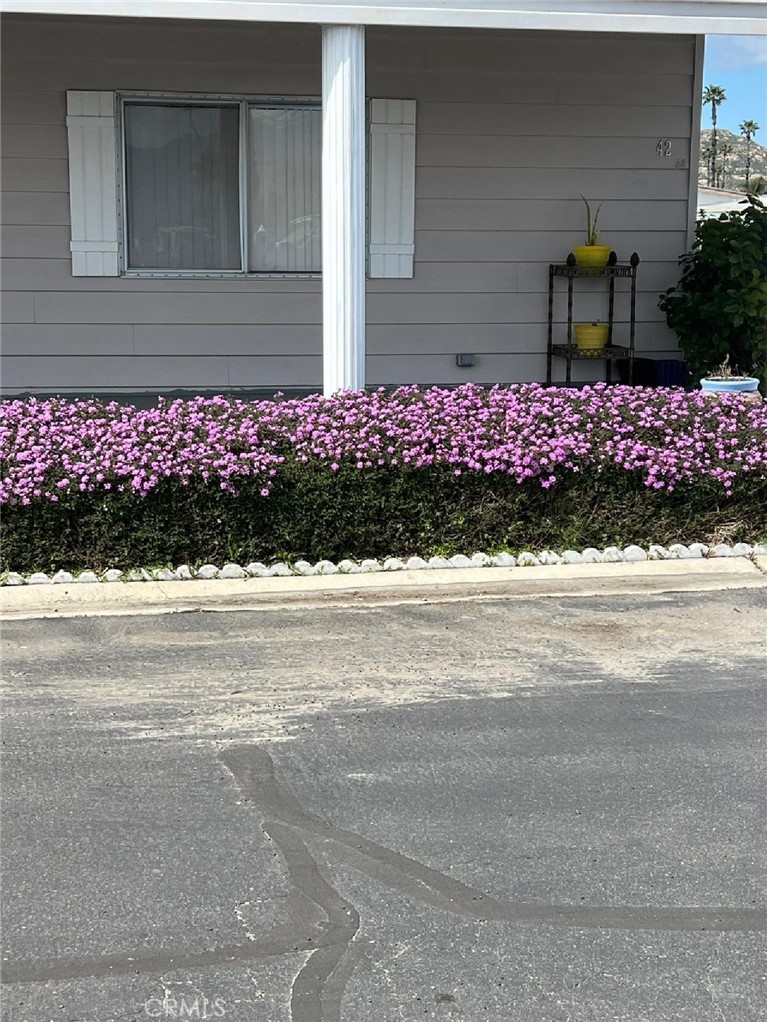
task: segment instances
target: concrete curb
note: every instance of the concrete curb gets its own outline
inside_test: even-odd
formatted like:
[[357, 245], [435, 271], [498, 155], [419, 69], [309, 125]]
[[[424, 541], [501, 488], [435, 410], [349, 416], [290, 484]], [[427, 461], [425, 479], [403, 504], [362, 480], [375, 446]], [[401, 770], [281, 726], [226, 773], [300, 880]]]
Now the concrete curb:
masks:
[[11, 586], [0, 589], [0, 619], [146, 614], [279, 608], [291, 605], [348, 605], [476, 599], [522, 599], [534, 597], [620, 595], [767, 587], [767, 557], [747, 558], [648, 561], [503, 568], [461, 569], [319, 576], [293, 576], [229, 580], [148, 582], [120, 585]]

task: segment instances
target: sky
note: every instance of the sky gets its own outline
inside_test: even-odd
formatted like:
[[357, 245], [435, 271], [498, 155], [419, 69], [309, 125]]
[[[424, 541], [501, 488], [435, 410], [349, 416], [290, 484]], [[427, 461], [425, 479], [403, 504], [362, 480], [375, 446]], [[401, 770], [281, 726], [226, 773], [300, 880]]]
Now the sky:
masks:
[[[767, 37], [745, 36], [707, 36], [706, 41], [704, 67], [704, 85], [721, 85], [725, 90], [727, 100], [718, 108], [717, 117], [718, 126], [739, 135], [739, 125], [746, 119], [756, 120], [761, 128], [755, 139], [763, 145], [767, 145]], [[703, 107], [702, 124], [703, 129], [711, 127], [711, 105]]]

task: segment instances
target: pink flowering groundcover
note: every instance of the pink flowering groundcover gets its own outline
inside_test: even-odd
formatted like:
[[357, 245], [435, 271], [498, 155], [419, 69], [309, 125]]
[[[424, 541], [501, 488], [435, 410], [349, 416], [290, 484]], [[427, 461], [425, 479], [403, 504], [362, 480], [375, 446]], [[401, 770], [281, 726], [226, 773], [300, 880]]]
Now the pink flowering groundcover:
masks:
[[767, 404], [733, 396], [716, 398], [680, 390], [595, 386], [573, 391], [531, 384], [487, 389], [469, 385], [450, 390], [415, 387], [254, 402], [224, 397], [163, 401], [148, 410], [90, 400], [4, 401], [0, 407], [0, 502], [3, 506], [3, 566], [20, 570], [202, 561], [422, 554], [490, 549], [725, 538], [754, 541], [767, 535]]

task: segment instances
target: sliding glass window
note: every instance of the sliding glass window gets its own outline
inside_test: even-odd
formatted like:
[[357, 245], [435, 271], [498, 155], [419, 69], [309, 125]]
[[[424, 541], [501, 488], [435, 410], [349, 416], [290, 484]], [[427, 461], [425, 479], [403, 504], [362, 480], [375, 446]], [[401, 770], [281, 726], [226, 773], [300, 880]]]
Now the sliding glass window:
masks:
[[320, 220], [321, 116], [319, 105], [265, 105], [247, 101], [137, 100], [123, 99], [125, 207], [123, 241], [125, 270], [138, 273], [206, 273], [305, 274], [321, 271]]

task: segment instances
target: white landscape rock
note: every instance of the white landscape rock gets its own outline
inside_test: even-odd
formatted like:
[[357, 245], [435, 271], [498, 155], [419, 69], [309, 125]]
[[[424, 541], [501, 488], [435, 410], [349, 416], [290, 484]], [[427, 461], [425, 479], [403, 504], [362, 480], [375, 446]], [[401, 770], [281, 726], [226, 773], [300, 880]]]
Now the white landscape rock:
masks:
[[309, 563], [309, 561], [295, 561], [291, 568], [299, 574], [317, 574], [317, 570], [314, 565]]
[[269, 568], [261, 562], [251, 562], [245, 566], [245, 570], [250, 577], [269, 577]]
[[692, 543], [689, 547], [690, 556], [697, 558], [702, 558], [707, 556], [709, 551], [708, 545], [701, 543]]
[[358, 563], [350, 559], [343, 559], [338, 564], [339, 572], [346, 574], [352, 574], [361, 573], [361, 568]]
[[696, 559], [699, 555], [695, 552], [694, 552], [691, 546], [686, 546], [682, 545], [683, 548], [679, 555], [680, 559]]
[[296, 573], [303, 576], [312, 576], [318, 574], [316, 567], [306, 560], [297, 560], [293, 566]]
[[491, 557], [484, 552], [480, 551], [473, 554], [470, 559], [473, 565], [480, 567], [486, 567], [492, 564]]
[[713, 546], [709, 552], [709, 556], [716, 557], [728, 557], [733, 556], [732, 548], [727, 544], [720, 543]]
[[449, 558], [451, 565], [455, 568], [469, 568], [477, 566], [470, 558], [462, 554], [458, 554]]
[[637, 545], [629, 545], [623, 549], [624, 559], [628, 562], [638, 562], [645, 561], [648, 559], [646, 551]]
[[689, 548], [682, 544], [674, 543], [667, 548], [671, 558], [676, 559], [683, 559], [689, 557]]
[[26, 580], [29, 585], [49, 584], [50, 580], [47, 574], [40, 572], [36, 572], [29, 575]]
[[560, 555], [550, 550], [544, 550], [539, 553], [538, 556], [539, 563], [543, 565], [555, 565], [563, 563]]
[[505, 552], [501, 552], [501, 553], [491, 556], [490, 560], [492, 565], [498, 567], [515, 567], [517, 562], [514, 556]]
[[51, 576], [41, 571], [26, 575], [11, 571], [2, 578], [2, 584], [7, 586], [130, 581], [161, 581], [203, 579], [242, 579], [250, 577], [331, 575], [341, 573], [350, 574], [408, 570], [470, 568], [489, 566], [503, 567], [612, 562], [640, 562], [645, 560], [688, 559], [707, 557], [767, 557], [767, 544], [738, 543], [731, 546], [723, 543], [712, 546], [697, 542], [688, 545], [674, 543], [667, 547], [652, 543], [646, 550], [634, 543], [622, 549], [610, 546], [601, 551], [593, 547], [587, 547], [582, 551], [569, 549], [560, 554], [550, 550], [542, 550], [536, 555], [526, 550], [516, 556], [503, 552], [492, 556], [480, 551], [470, 556], [458, 554], [448, 558], [434, 555], [427, 560], [417, 556], [410, 557], [405, 561], [391, 556], [381, 561], [371, 558], [358, 562], [347, 558], [337, 563], [324, 559], [315, 564], [299, 559], [292, 567], [283, 561], [267, 566], [260, 562], [252, 562], [244, 567], [232, 562], [225, 564], [221, 569], [209, 563], [195, 570], [188, 565], [180, 565], [175, 570], [163, 568], [150, 571], [144, 568], [133, 568], [125, 572], [114, 568], [99, 574], [86, 569], [76, 575], [61, 569]]
[[561, 559], [563, 564], [579, 564], [584, 562], [583, 554], [573, 550], [568, 549], [563, 552]]
[[409, 557], [405, 564], [405, 568], [408, 570], [421, 570], [429, 567], [427, 561], [422, 558], [417, 556]]
[[131, 582], [138, 582], [153, 581], [152, 576], [145, 568], [133, 568], [128, 571], [125, 577], [126, 581]]
[[736, 543], [732, 548], [732, 555], [739, 557], [751, 557], [754, 551], [753, 546], [745, 543]]
[[237, 564], [229, 562], [225, 564], [221, 569], [219, 577], [223, 579], [243, 579], [247, 577], [247, 573], [243, 567]]
[[289, 566], [284, 562], [280, 561], [273, 564], [269, 567], [269, 575], [272, 577], [285, 577], [293, 575], [293, 572]]
[[[586, 547], [580, 555], [581, 563], [600, 563], [604, 562], [604, 557], [603, 552], [593, 547]], [[573, 550], [568, 552], [573, 553]], [[564, 553], [567, 554], [568, 550]]]
[[218, 578], [220, 573], [217, 566], [210, 564], [205, 564], [197, 570], [197, 577], [204, 580], [212, 580]]
[[382, 566], [384, 571], [398, 571], [405, 570], [407, 564], [398, 558], [390, 557], [385, 559]]

